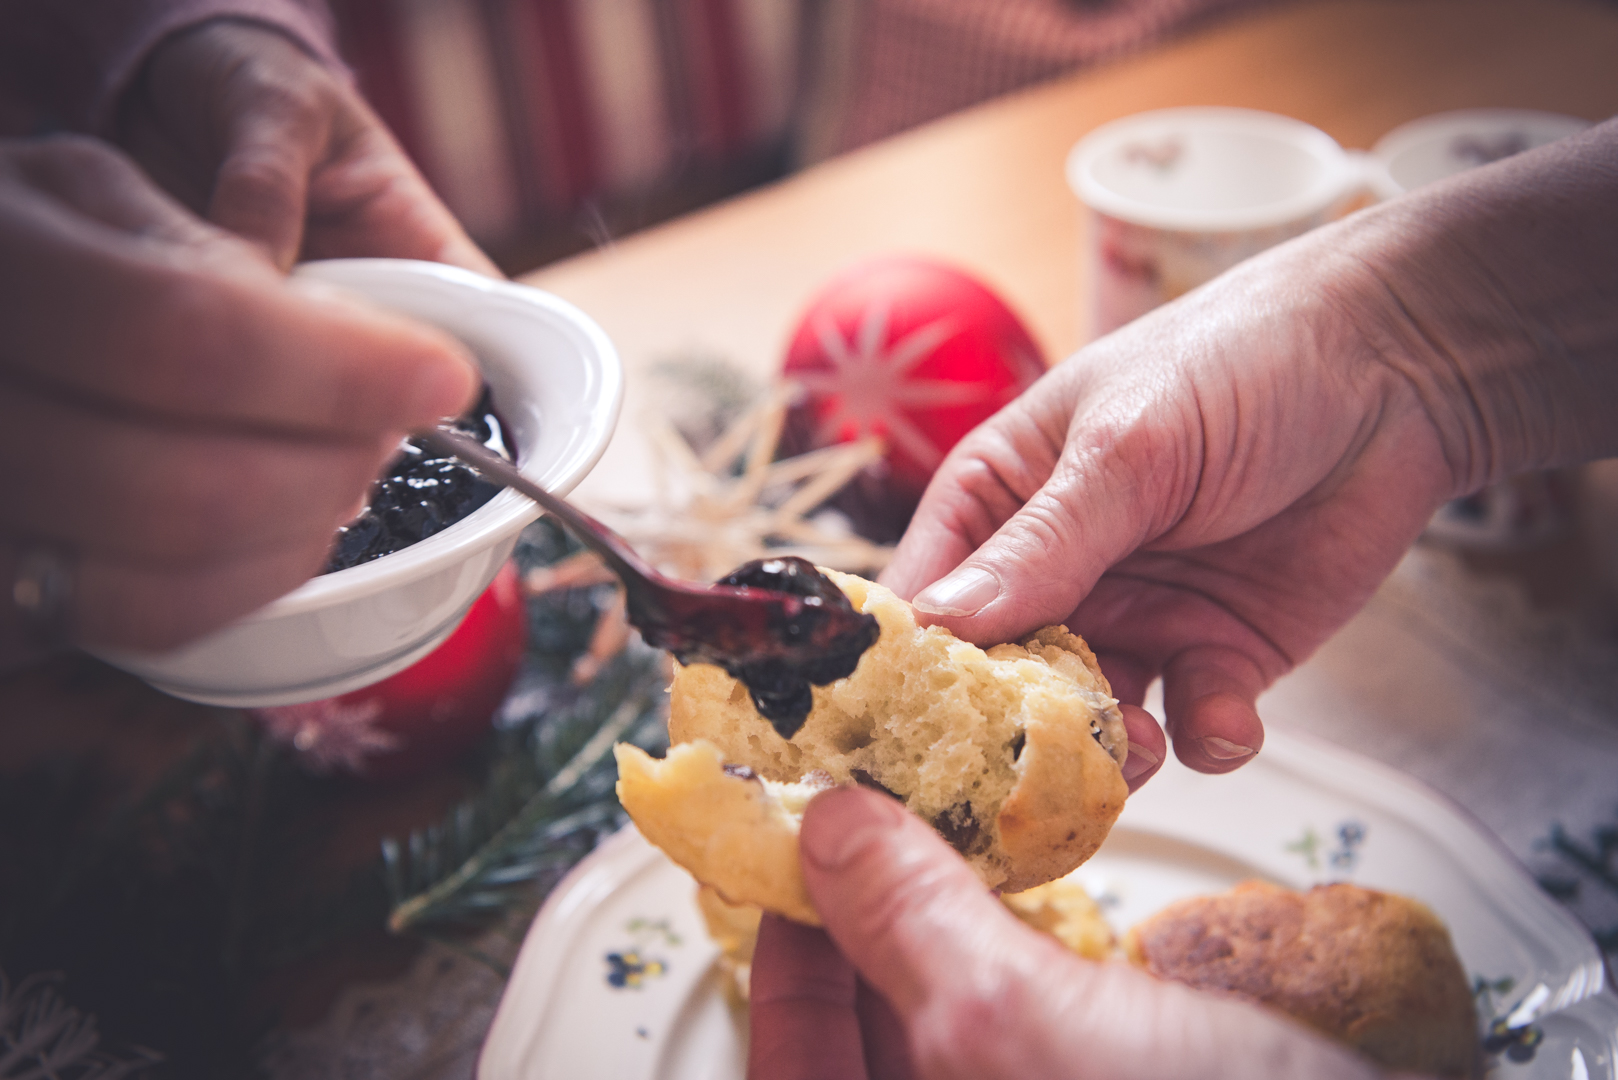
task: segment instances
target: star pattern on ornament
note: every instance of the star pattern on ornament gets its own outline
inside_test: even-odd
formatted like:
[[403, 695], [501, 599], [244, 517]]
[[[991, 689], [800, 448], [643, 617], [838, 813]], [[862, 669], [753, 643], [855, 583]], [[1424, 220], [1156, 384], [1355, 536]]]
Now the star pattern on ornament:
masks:
[[950, 316], [939, 317], [887, 343], [890, 306], [872, 303], [848, 337], [831, 319], [820, 319], [813, 328], [831, 371], [794, 370], [792, 380], [808, 392], [833, 404], [813, 433], [815, 444], [833, 443], [850, 424], [859, 435], [883, 438], [930, 472], [942, 462], [945, 451], [907, 415], [907, 410], [970, 404], [981, 401], [982, 387], [953, 381], [912, 377], [911, 372], [958, 332], [956, 321]]
[[303, 762], [314, 771], [324, 773], [342, 770], [362, 773], [369, 758], [400, 748], [398, 736], [375, 725], [383, 710], [383, 701], [377, 696], [358, 703], [348, 703], [336, 698], [254, 710], [254, 716], [272, 737], [292, 748]]

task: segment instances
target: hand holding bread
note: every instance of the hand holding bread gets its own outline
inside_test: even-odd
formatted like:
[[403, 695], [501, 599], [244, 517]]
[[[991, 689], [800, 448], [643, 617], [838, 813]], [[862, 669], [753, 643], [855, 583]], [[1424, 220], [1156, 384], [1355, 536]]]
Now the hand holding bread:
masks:
[[907, 1076], [922, 1080], [1080, 1080], [1281, 1080], [1371, 1080], [1380, 1074], [1369, 1062], [1318, 1034], [1250, 1004], [1161, 981], [1126, 963], [1084, 961], [1050, 936], [1027, 926], [995, 899], [934, 831], [879, 793], [843, 788], [816, 796], [807, 809], [801, 835], [806, 887], [826, 925], [824, 931], [766, 915], [761, 926], [751, 974], [749, 1076], [774, 1080]]

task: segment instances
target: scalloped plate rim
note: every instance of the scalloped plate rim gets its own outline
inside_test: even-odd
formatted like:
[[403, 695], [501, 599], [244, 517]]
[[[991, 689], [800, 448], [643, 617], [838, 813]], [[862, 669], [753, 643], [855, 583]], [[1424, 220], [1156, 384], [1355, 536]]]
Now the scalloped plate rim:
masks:
[[[1591, 1025], [1602, 1042], [1593, 1062], [1574, 1041], [1569, 1063], [1571, 1080], [1618, 1080], [1618, 998], [1605, 988], [1604, 962], [1592, 938], [1572, 915], [1542, 892], [1499, 840], [1456, 803], [1405, 773], [1310, 735], [1271, 729], [1261, 757], [1235, 775], [1286, 772], [1402, 822], [1412, 833], [1462, 855], [1483, 895], [1532, 922], [1566, 974], [1558, 1007], [1536, 1013], [1536, 1020], [1563, 1019]], [[566, 953], [582, 938], [594, 915], [608, 899], [619, 898], [649, 871], [656, 873], [668, 861], [629, 824], [598, 846], [553, 891], [528, 932], [479, 1058], [477, 1075], [483, 1080], [527, 1080], [548, 1075], [544, 1067], [554, 1048], [539, 1044], [543, 1018], [560, 991]], [[1204, 782], [1229, 783], [1231, 777], [1206, 777], [1179, 768], [1158, 778], [1131, 802], [1117, 832], [1185, 841], [1228, 859], [1270, 870], [1271, 876], [1299, 878], [1299, 874], [1276, 873], [1273, 853], [1259, 854], [1225, 842], [1213, 847], [1193, 838], [1195, 830], [1171, 818], [1173, 808]], [[615, 1076], [625, 1080], [660, 1080], [668, 1075], [666, 1046], [643, 1073]], [[711, 991], [712, 946], [688, 994]], [[690, 1003], [682, 1001], [672, 1012], [688, 1016]], [[580, 1033], [580, 1037], [600, 1038], [601, 1032]], [[694, 902], [685, 898], [684, 907], [694, 912]]]

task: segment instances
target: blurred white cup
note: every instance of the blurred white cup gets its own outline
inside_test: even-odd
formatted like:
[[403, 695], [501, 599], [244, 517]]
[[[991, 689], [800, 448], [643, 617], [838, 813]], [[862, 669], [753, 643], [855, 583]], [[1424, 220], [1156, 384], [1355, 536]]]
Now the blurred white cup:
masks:
[[1379, 139], [1371, 153], [1370, 184], [1377, 197], [1385, 199], [1577, 133], [1590, 126], [1590, 121], [1564, 115], [1530, 110], [1493, 108], [1460, 110], [1425, 116], [1400, 126]]
[[1097, 128], [1075, 146], [1066, 161], [1069, 186], [1090, 211], [1086, 274], [1089, 338], [1098, 337], [1205, 282], [1249, 256], [1343, 214], [1363, 200], [1366, 182], [1359, 155], [1351, 155], [1326, 133], [1293, 118], [1245, 109], [1203, 107], [1169, 109], [1132, 115]]

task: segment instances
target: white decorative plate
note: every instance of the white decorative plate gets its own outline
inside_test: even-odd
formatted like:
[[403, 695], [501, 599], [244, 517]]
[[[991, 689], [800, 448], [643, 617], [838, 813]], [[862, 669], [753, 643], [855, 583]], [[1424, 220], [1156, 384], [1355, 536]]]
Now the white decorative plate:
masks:
[[[1601, 956], [1587, 933], [1482, 828], [1419, 782], [1324, 742], [1272, 730], [1260, 758], [1233, 774], [1208, 778], [1172, 763], [1130, 801], [1104, 847], [1078, 874], [1120, 931], [1177, 898], [1222, 890], [1253, 876], [1301, 889], [1323, 881], [1346, 880], [1422, 899], [1444, 919], [1477, 986], [1482, 1024], [1506, 1017], [1515, 1037], [1492, 1061], [1491, 1080], [1618, 1080], [1618, 998], [1605, 991]], [[736, 1080], [744, 1075], [745, 1032], [726, 1004], [689, 877], [628, 828], [604, 843], [555, 890], [529, 932], [480, 1058], [480, 1080]]]

